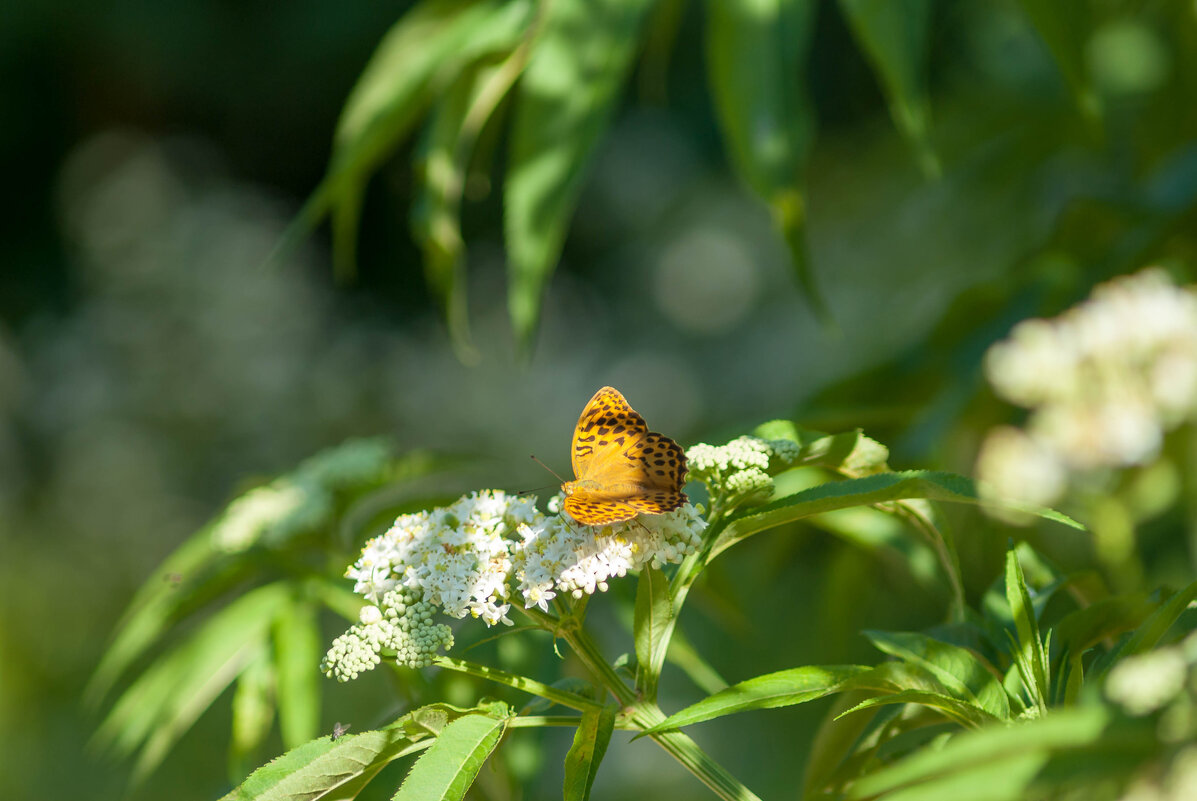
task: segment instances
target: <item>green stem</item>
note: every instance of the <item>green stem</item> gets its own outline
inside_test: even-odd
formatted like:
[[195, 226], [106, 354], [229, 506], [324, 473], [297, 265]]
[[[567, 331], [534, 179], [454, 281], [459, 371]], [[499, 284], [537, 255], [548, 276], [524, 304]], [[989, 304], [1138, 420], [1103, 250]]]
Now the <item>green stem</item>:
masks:
[[446, 669], [456, 671], [502, 684], [582, 712], [600, 708], [599, 704], [580, 695], [558, 689], [526, 677], [513, 674], [494, 668], [446, 656], [434, 657], [433, 664]]
[[[568, 629], [562, 634], [580, 659], [619, 702], [627, 719], [637, 728], [643, 730], [663, 721], [666, 716], [655, 704], [648, 704], [638, 700], [635, 691], [622, 680], [602, 655], [588, 633], [580, 629]], [[667, 731], [648, 735], [724, 801], [759, 801], [758, 797], [701, 749], [692, 739], [679, 731]]]
[[511, 719], [507, 725], [512, 728], [519, 728], [524, 727], [531, 728], [555, 726], [566, 727], [577, 727], [581, 719], [577, 716], [525, 716], [521, 715]]

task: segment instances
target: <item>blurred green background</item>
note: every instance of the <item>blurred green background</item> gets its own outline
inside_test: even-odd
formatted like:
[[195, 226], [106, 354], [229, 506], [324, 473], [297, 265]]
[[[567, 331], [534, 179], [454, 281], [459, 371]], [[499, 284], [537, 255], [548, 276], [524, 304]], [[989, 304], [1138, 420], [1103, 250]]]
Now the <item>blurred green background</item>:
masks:
[[[428, 291], [407, 223], [414, 184], [409, 150], [401, 150], [368, 185], [354, 280], [335, 282], [324, 229], [278, 264], [264, 266], [285, 229], [325, 172], [338, 112], [377, 43], [406, 8], [405, 3], [17, 2], [0, 31], [0, 149], [8, 178], [0, 294], [0, 732], [0, 793], [6, 798], [121, 798], [128, 769], [85, 748], [98, 718], [79, 698], [123, 606], [155, 565], [241, 489], [349, 436], [388, 434], [402, 447], [468, 455], [474, 465], [459, 487], [536, 488], [551, 480], [527, 458], [532, 452], [564, 473], [569, 435], [583, 403], [602, 384], [618, 386], [653, 426], [685, 444], [722, 441], [776, 416], [833, 432], [858, 426], [892, 447], [892, 466], [970, 470], [980, 432], [1011, 414], [985, 391], [979, 367], [983, 350], [1022, 317], [1059, 312], [1105, 278], [1157, 262], [1187, 279], [1197, 258], [1197, 3], [1092, 1], [1067, 4], [1067, 47], [1018, 2], [934, 2], [924, 58], [938, 179], [920, 170], [920, 152], [895, 127], [881, 82], [838, 3], [819, 4], [808, 77], [819, 127], [806, 176], [810, 267], [835, 324], [818, 322], [765, 207], [733, 175], [712, 107], [703, 52], [704, 6], [680, 4], [672, 47], [649, 41], [591, 165], [530, 359], [519, 359], [506, 314], [500, 171], [471, 177], [464, 214], [472, 324], [481, 362], [459, 363]], [[920, 628], [942, 617], [946, 593], [893, 559], [810, 528], [748, 542], [702, 585], [680, 627], [728, 680], [800, 664], [874, 660], [860, 628]], [[733, 718], [694, 738], [764, 797], [792, 797], [811, 734], [825, 708], [815, 705]], [[226, 790], [227, 699], [217, 704], [134, 798], [211, 798]], [[701, 788], [657, 750], [617, 735], [594, 792], [615, 799], [632, 787], [667, 798], [693, 798]], [[972, 598], [997, 575], [1007, 534], [968, 512], [956, 515], [956, 533]], [[510, 749], [528, 775], [524, 798], [557, 797], [567, 737], [517, 732]], [[393, 709], [385, 679], [377, 675], [327, 692], [328, 718], [368, 729]], [[1149, 577], [1160, 580], [1192, 570], [1184, 539], [1168, 535], [1148, 543]], [[1035, 544], [1068, 566], [1092, 559], [1085, 538], [1051, 528]], [[693, 700], [694, 690], [665, 674], [665, 709]]]

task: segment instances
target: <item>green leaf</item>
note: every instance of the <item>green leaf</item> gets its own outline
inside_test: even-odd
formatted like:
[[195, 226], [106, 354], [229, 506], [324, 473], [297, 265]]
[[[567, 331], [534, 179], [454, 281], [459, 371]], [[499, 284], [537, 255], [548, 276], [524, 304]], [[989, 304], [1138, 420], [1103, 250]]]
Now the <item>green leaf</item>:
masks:
[[926, 71], [931, 15], [931, 0], [909, 0], [897, 4], [889, 0], [840, 0], [840, 7], [857, 41], [877, 72], [894, 120], [898, 128], [916, 150], [924, 175], [938, 177], [940, 170], [939, 161], [929, 141], [930, 111], [926, 86]]
[[1164, 603], [1116, 650], [1094, 667], [1093, 675], [1103, 674], [1120, 659], [1147, 651], [1155, 647], [1180, 616], [1197, 597], [1197, 582], [1194, 582], [1175, 593]]
[[590, 156], [609, 123], [622, 85], [631, 67], [644, 17], [653, 4], [647, 0], [555, 0], [541, 6], [540, 30], [536, 36], [523, 77], [518, 84], [505, 187], [505, 230], [509, 269], [509, 311], [518, 343], [525, 351], [530, 347], [539, 320], [539, 309], [547, 283], [556, 266]]
[[232, 716], [232, 730], [229, 755], [229, 772], [231, 781], [239, 781], [244, 778], [250, 767], [257, 763], [256, 756], [270, 730], [275, 710], [273, 666], [267, 648], [261, 646], [238, 678], [231, 706]]
[[805, 666], [763, 675], [740, 682], [683, 709], [643, 732], [649, 734], [685, 726], [744, 711], [782, 707], [806, 702], [840, 691], [849, 679], [872, 671], [866, 666]]
[[84, 694], [89, 704], [97, 704], [132, 664], [139, 659], [180, 616], [181, 609], [195, 603], [198, 597], [207, 597], [233, 583], [244, 570], [228, 564], [226, 553], [213, 548], [210, 523], [193, 535], [171, 554], [140, 588], [116, 627], [116, 635], [97, 667]]
[[1020, 0], [1019, 4], [1053, 56], [1063, 75], [1078, 107], [1087, 119], [1097, 122], [1101, 115], [1101, 102], [1089, 79], [1087, 65], [1087, 48], [1092, 31], [1090, 4], [1087, 0], [1053, 0], [1047, 3], [1040, 0]]
[[1075, 790], [1079, 779], [1091, 783], [1112, 772], [1123, 777], [1155, 747], [1150, 727], [1138, 721], [1113, 720], [1107, 708], [1092, 706], [1057, 710], [1049, 717], [957, 735], [940, 749], [923, 748], [908, 758], [857, 780], [848, 796], [852, 799], [875, 798], [942, 801], [964, 798], [986, 801], [1017, 801], [1027, 797], [1032, 786], [1039, 790], [1035, 797], [1057, 797], [1050, 790]]
[[1017, 552], [1013, 547], [1007, 552], [1006, 567], [1006, 593], [1018, 636], [1015, 654], [1026, 689], [1032, 700], [1045, 712], [1049, 696], [1048, 669], [1045, 651], [1039, 632], [1035, 613], [1026, 584]]
[[807, 88], [807, 65], [817, 3], [812, 0], [712, 0], [707, 4], [706, 45], [709, 84], [723, 138], [739, 176], [771, 209], [775, 221], [790, 248], [792, 261], [800, 284], [819, 314], [826, 317], [826, 309], [811, 275], [805, 237], [805, 169], [815, 130], [814, 112]]
[[880, 472], [888, 472], [889, 451], [885, 445], [865, 435], [861, 429], [831, 435], [801, 427], [789, 420], [779, 419], [761, 424], [754, 429], [754, 435], [766, 439], [787, 439], [797, 443], [801, 448], [792, 466], [805, 466], [823, 467], [849, 477], [860, 477]]
[[669, 581], [659, 569], [648, 566], [642, 570], [638, 582], [633, 630], [638, 667], [637, 684], [646, 700], [655, 700], [658, 681], [668, 647], [668, 639], [673, 626], [674, 615], [670, 592]]
[[975, 704], [941, 693], [916, 690], [904, 690], [890, 695], [878, 696], [864, 700], [855, 706], [841, 713], [841, 717], [855, 712], [886, 705], [914, 703], [922, 705], [936, 710], [965, 727], [978, 728], [984, 725], [998, 722], [1000, 720]]
[[[399, 727], [346, 735], [334, 740], [326, 736], [294, 748], [256, 771], [238, 787], [223, 797], [220, 801], [292, 801], [296, 799], [314, 799], [353, 798], [348, 792], [336, 792], [338, 788], [349, 788], [363, 778], [367, 780], [390, 761], [427, 746], [432, 738], [426, 733], [413, 737]], [[361, 783], [355, 789], [360, 791]]]
[[975, 654], [963, 648], [917, 633], [865, 631], [865, 635], [881, 651], [928, 669], [958, 700], [974, 703], [991, 715], [1003, 720], [1010, 718], [1009, 699], [999, 680]]
[[503, 61], [493, 64], [480, 64], [463, 72], [438, 103], [426, 130], [417, 160], [417, 200], [413, 206], [411, 218], [413, 233], [422, 250], [427, 284], [439, 302], [457, 355], [466, 364], [476, 363], [479, 357], [470, 340], [465, 278], [465, 247], [461, 232], [460, 210], [468, 173], [479, 136], [520, 74], [526, 61], [527, 47], [519, 46]]
[[291, 588], [280, 582], [252, 590], [211, 617], [195, 633], [153, 664], [123, 693], [99, 728], [96, 737], [102, 743], [110, 743], [119, 753], [130, 753], [142, 743], [134, 778], [138, 781], [158, 765], [169, 749], [207, 708], [236, 678], [263, 645], [271, 622], [280, 609], [291, 600]]
[[564, 801], [587, 801], [599, 766], [608, 746], [614, 726], [615, 708], [609, 705], [598, 709], [588, 710], [583, 713], [565, 762]]
[[474, 0], [423, 0], [404, 15], [383, 38], [348, 98], [338, 123], [328, 173], [301, 214], [300, 225], [310, 227], [331, 209], [334, 213], [334, 253], [338, 274], [352, 272], [358, 214], [365, 185], [371, 173], [404, 141], [427, 106], [468, 64], [489, 54], [506, 52], [517, 45], [532, 16], [531, 0], [478, 2]]
[[[905, 471], [883, 473], [823, 484], [774, 501], [764, 506], [741, 512], [730, 517], [712, 550], [712, 557], [752, 534], [814, 515], [849, 507], [918, 498], [930, 500], [980, 504], [974, 483], [969, 479], [953, 473], [933, 471]], [[1064, 515], [1049, 509], [1029, 510], [1046, 519], [1081, 529], [1081, 525]]]
[[462, 799], [477, 775], [483, 764], [497, 745], [505, 729], [509, 718], [478, 714], [467, 714], [449, 723], [441, 730], [434, 743], [415, 763], [395, 796], [393, 801], [446, 801]]
[[315, 607], [308, 601], [297, 601], [284, 607], [274, 621], [273, 632], [277, 673], [279, 716], [284, 745], [292, 747], [315, 737], [319, 733], [321, 691], [319, 666], [323, 650], [323, 644]]

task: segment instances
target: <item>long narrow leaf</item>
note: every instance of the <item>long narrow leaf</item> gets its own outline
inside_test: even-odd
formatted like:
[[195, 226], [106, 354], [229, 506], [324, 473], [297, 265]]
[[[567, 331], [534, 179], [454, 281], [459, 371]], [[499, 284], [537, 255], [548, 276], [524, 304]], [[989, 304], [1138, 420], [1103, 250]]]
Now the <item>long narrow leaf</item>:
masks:
[[841, 690], [847, 680], [871, 671], [867, 666], [806, 666], [763, 675], [737, 683], [670, 716], [644, 733], [652, 733], [681, 727], [744, 711], [774, 708], [793, 705], [816, 699]]
[[649, 566], [642, 570], [639, 579], [635, 604], [634, 638], [638, 667], [637, 683], [645, 698], [650, 701], [655, 700], [657, 684], [668, 647], [668, 636], [671, 631], [674, 616], [668, 580], [660, 570]]
[[1018, 635], [1015, 654], [1026, 689], [1031, 698], [1042, 710], [1046, 710], [1049, 690], [1045, 649], [1041, 640], [1035, 614], [1016, 549], [1007, 552], [1006, 569], [1006, 593]]
[[858, 42], [876, 70], [890, 106], [892, 116], [899, 129], [917, 151], [924, 174], [937, 177], [941, 167], [929, 141], [930, 115], [926, 86], [926, 66], [929, 60], [929, 36], [931, 16], [931, 0], [907, 0], [897, 3], [887, 0], [840, 0], [840, 6]]
[[807, 63], [817, 4], [814, 0], [710, 0], [705, 34], [709, 84], [724, 140], [740, 178], [768, 205], [780, 230], [790, 248], [793, 267], [810, 301], [821, 314], [827, 314], [811, 274], [805, 239], [805, 166], [814, 135], [814, 112], [807, 88]]
[[505, 189], [505, 228], [509, 270], [509, 312], [518, 343], [527, 350], [536, 330], [543, 293], [558, 260], [589, 157], [610, 121], [619, 92], [631, 67], [644, 17], [653, 4], [648, 0], [555, 0], [542, 6], [541, 30], [533, 42], [526, 70], [518, 85]]
[[229, 773], [232, 781], [240, 781], [256, 761], [255, 757], [269, 732], [274, 719], [275, 707], [273, 671], [268, 649], [262, 645], [238, 678], [232, 702], [232, 733], [229, 752]]
[[[817, 514], [855, 506], [918, 498], [930, 500], [977, 504], [981, 502], [972, 480], [956, 474], [934, 471], [906, 471], [882, 473], [820, 485], [731, 517], [711, 553], [717, 554], [733, 544], [755, 533]], [[1029, 510], [1044, 518], [1080, 529], [1081, 525], [1064, 515], [1049, 509]]]
[[977, 728], [987, 724], [999, 722], [998, 718], [983, 710], [979, 706], [942, 693], [928, 692], [916, 690], [904, 690], [891, 695], [877, 696], [863, 701], [851, 708], [842, 712], [840, 716], [846, 716], [855, 712], [886, 705], [914, 703], [931, 708], [966, 727]]
[[284, 745], [292, 747], [315, 737], [319, 730], [321, 691], [319, 665], [322, 654], [322, 639], [314, 606], [308, 602], [298, 602], [286, 606], [274, 621], [273, 634], [277, 675], [279, 718]]
[[865, 631], [865, 636], [882, 651], [902, 659], [916, 663], [929, 670], [960, 700], [974, 702], [991, 715], [1003, 720], [1010, 718], [1010, 707], [1007, 695], [997, 678], [973, 653], [963, 648], [918, 633]]
[[584, 712], [579, 723], [572, 745], [565, 758], [564, 801], [587, 801], [599, 766], [607, 749], [614, 726], [615, 708], [609, 705], [601, 708]]

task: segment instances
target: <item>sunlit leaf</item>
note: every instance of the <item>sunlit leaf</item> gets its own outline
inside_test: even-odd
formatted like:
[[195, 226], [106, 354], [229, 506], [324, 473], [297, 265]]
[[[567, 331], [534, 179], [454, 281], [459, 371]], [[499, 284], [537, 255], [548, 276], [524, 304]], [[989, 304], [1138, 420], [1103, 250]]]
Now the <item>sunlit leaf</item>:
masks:
[[916, 663], [933, 673], [939, 681], [959, 699], [975, 703], [988, 713], [1002, 720], [1010, 717], [1009, 700], [997, 677], [984, 666], [977, 656], [965, 649], [919, 633], [866, 631], [865, 635], [879, 649], [893, 656]]
[[598, 709], [584, 711], [582, 715], [571, 747], [565, 758], [564, 801], [587, 801], [599, 766], [608, 747], [615, 721], [615, 708], [609, 705]]
[[141, 745], [135, 775], [140, 779], [156, 767], [169, 749], [207, 708], [234, 680], [263, 645], [271, 621], [283, 605], [290, 602], [289, 588], [281, 582], [252, 590], [212, 616], [195, 633], [153, 664], [124, 692], [97, 731], [98, 741], [112, 744], [119, 752], [128, 753]]
[[841, 690], [847, 680], [870, 671], [867, 666], [806, 666], [763, 675], [737, 683], [674, 714], [646, 731], [652, 733], [685, 726], [744, 711], [774, 708], [793, 705], [816, 699]]
[[540, 306], [547, 283], [557, 263], [590, 156], [607, 127], [636, 52], [641, 25], [652, 3], [647, 0], [555, 0], [542, 6], [540, 24], [525, 71], [517, 87], [504, 196], [506, 245], [509, 264], [508, 307], [518, 344], [527, 350], [538, 325]]
[[457, 801], [463, 798], [484, 763], [498, 743], [506, 727], [508, 718], [504, 716], [496, 717], [480, 714], [468, 714], [450, 722], [441, 730], [432, 746], [417, 760], [394, 797], [395, 801]]
[[299, 601], [285, 606], [274, 621], [273, 634], [277, 671], [278, 711], [284, 745], [292, 747], [315, 737], [319, 731], [321, 691], [319, 666], [324, 646], [314, 606], [307, 601]]
[[647, 700], [655, 699], [658, 680], [667, 649], [666, 635], [671, 631], [674, 617], [668, 580], [659, 569], [648, 566], [641, 570], [635, 604], [634, 638], [638, 667], [637, 682]]
[[[908, 499], [921, 499], [976, 504], [981, 503], [974, 484], [970, 479], [951, 473], [932, 471], [905, 471], [871, 475], [860, 478], [826, 483], [777, 500], [769, 504], [733, 515], [729, 520], [712, 553], [716, 554], [742, 539], [761, 531], [818, 514], [848, 507]], [[1077, 528], [1083, 527], [1064, 515], [1049, 509], [1027, 510], [1047, 519]]]
[[841, 713], [842, 717], [864, 710], [885, 705], [915, 703], [937, 710], [949, 718], [965, 726], [975, 728], [986, 724], [999, 722], [999, 719], [985, 711], [975, 704], [946, 694], [916, 690], [904, 690], [893, 694], [878, 696], [864, 700], [855, 706]]
[[1036, 616], [1026, 584], [1017, 551], [1013, 549], [1007, 552], [1006, 567], [1006, 592], [1017, 633], [1016, 649], [1015, 654], [1026, 689], [1032, 700], [1045, 709], [1049, 694], [1048, 669], [1044, 644], [1040, 637]]
[[232, 733], [230, 743], [229, 763], [230, 777], [233, 781], [240, 781], [256, 761], [255, 757], [269, 732], [273, 722], [275, 710], [273, 665], [267, 648], [262, 646], [249, 662], [238, 678], [232, 702]]

